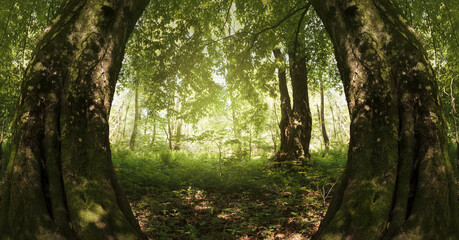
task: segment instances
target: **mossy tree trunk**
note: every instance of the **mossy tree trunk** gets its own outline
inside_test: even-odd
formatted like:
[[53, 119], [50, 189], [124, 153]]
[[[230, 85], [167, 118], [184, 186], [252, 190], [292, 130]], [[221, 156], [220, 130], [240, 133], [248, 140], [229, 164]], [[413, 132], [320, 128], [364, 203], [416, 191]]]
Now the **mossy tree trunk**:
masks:
[[403, 17], [393, 1], [389, 0], [370, 1], [313, 0], [313, 6], [327, 29], [335, 48], [335, 54], [345, 90], [351, 119], [350, 141], [347, 164], [339, 186], [336, 190], [326, 215], [313, 239], [457, 239], [459, 228], [457, 218], [455, 186], [447, 149], [446, 126], [438, 95], [437, 85], [433, 71], [421, 42]]
[[148, 3], [148, 0], [115, 1], [105, 0], [89, 0], [83, 1], [69, 0], [64, 2], [57, 16], [39, 40], [23, 79], [20, 96], [13, 125], [13, 135], [11, 156], [7, 169], [0, 215], [0, 239], [145, 239], [137, 222], [133, 215], [128, 202], [116, 178], [111, 158], [108, 121], [111, 104], [127, 40], [137, 20]]

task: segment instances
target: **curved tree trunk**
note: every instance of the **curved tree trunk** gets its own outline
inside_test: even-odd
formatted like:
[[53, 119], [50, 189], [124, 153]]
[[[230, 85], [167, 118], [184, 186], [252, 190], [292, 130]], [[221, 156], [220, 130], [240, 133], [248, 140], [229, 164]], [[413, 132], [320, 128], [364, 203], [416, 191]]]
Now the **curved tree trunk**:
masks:
[[69, 0], [65, 1], [56, 18], [38, 42], [23, 80], [20, 97], [13, 126], [12, 155], [8, 165], [1, 208], [0, 225], [0, 239], [140, 239], [144, 237], [116, 178], [111, 158], [108, 121], [111, 103], [127, 40], [137, 20], [147, 4], [147, 0], [116, 1], [104, 0], [89, 0], [83, 1]]
[[313, 6], [325, 25], [335, 47], [335, 54], [345, 90], [351, 118], [351, 137], [347, 164], [339, 186], [335, 193], [325, 217], [314, 239], [457, 239], [459, 226], [457, 221], [456, 200], [452, 168], [448, 160], [447, 143], [444, 117], [438, 97], [437, 86], [433, 71], [429, 63], [423, 46], [391, 0], [370, 1], [313, 0]]

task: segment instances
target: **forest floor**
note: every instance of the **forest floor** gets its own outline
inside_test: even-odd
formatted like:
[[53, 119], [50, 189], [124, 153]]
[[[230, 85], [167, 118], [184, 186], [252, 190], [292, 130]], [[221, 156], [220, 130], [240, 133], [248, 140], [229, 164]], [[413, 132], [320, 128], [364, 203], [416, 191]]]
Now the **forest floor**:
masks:
[[267, 159], [242, 160], [226, 159], [220, 162], [210, 155], [194, 155], [181, 152], [137, 155], [127, 150], [115, 150], [113, 156], [114, 163], [121, 183], [125, 188], [135, 215], [139, 220], [142, 230], [152, 239], [308, 239], [316, 230], [325, 213], [334, 185], [345, 164], [345, 152], [336, 151], [326, 155], [315, 154], [312, 158], [315, 162], [314, 170], [299, 168], [292, 171], [273, 169]]
[[[313, 168], [299, 168], [289, 171], [273, 168], [268, 160], [262, 158], [249, 160], [227, 159], [218, 160], [215, 154], [193, 154], [179, 151], [169, 152], [137, 152], [115, 147], [113, 153], [113, 162], [120, 181], [131, 203], [132, 208], [143, 230], [151, 239], [309, 239], [316, 230], [326, 211], [337, 180], [343, 169], [346, 161], [346, 150], [331, 150], [329, 154], [313, 153], [311, 159], [314, 164]], [[458, 197], [459, 201], [459, 177], [457, 177]], [[0, 200], [2, 185], [0, 181]]]

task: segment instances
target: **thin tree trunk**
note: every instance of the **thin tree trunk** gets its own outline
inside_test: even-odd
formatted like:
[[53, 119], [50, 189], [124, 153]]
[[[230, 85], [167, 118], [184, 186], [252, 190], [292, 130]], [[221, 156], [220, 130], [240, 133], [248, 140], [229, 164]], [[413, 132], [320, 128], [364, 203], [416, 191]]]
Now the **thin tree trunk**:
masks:
[[[279, 128], [271, 128], [272, 137], [273, 145], [273, 153], [276, 153], [277, 151], [277, 136], [279, 136], [279, 132], [276, 130]], [[279, 125], [279, 121], [277, 111], [276, 103], [274, 102], [273, 106], [273, 110], [275, 119], [275, 124], [276, 122], [278, 126]]]
[[156, 138], [156, 126], [157, 128], [156, 124], [157, 126], [156, 121], [156, 114], [157, 113], [153, 112], [153, 130], [150, 143], [152, 147], [154, 145]]
[[[320, 111], [319, 105], [316, 105], [317, 111], [318, 120], [319, 124], [319, 128], [322, 132], [321, 126], [322, 126], [321, 122], [322, 123]], [[321, 138], [319, 137], [321, 143], [321, 147], [322, 151], [324, 149], [322, 148], [324, 145], [324, 141], [323, 137]]]
[[138, 104], [139, 98], [139, 81], [136, 77], [135, 84], [135, 94], [134, 117], [133, 130], [132, 132], [129, 145], [130, 149], [133, 150], [135, 149], [136, 141], [138, 130], [138, 125], [140, 113], [139, 112], [139, 102]]
[[322, 80], [321, 78], [319, 82], [320, 88], [320, 103], [321, 101], [320, 110], [321, 130], [324, 142], [324, 144], [326, 152], [330, 151], [329, 150], [329, 144], [330, 146], [328, 135], [326, 129], [325, 119], [324, 106], [324, 93]]
[[230, 96], [231, 103], [231, 107], [233, 124], [233, 131], [234, 137], [237, 141], [236, 146], [236, 153], [239, 154], [240, 154], [242, 150], [241, 139], [241, 130], [239, 124], [239, 120], [237, 114], [237, 107], [235, 101], [236, 101], [232, 93]]
[[180, 150], [181, 148], [182, 129], [182, 119], [178, 119], [177, 122], [178, 120], [176, 128], [176, 137], [174, 149], [176, 150]]
[[11, 158], [7, 169], [1, 206], [0, 223], [0, 239], [129, 239], [146, 239], [142, 232], [116, 177], [111, 158], [108, 120], [116, 83], [124, 54], [125, 45], [136, 22], [148, 3], [148, 0], [126, 1], [86, 0], [88, 1], [65, 1], [53, 23], [39, 40], [23, 78], [20, 96], [12, 129], [13, 134]]
[[173, 149], [172, 142], [172, 136], [173, 136], [171, 123], [171, 119], [169, 117], [168, 119], [167, 129], [168, 141], [169, 149], [171, 150]]
[[329, 102], [330, 111], [332, 116], [333, 132], [334, 138], [336, 139], [337, 137], [336, 122], [333, 108], [332, 103], [332, 102], [329, 95], [327, 93], [327, 97]]
[[126, 131], [127, 119], [130, 106], [130, 100], [128, 97], [127, 104], [124, 120], [124, 123], [122, 137], [124, 141], [126, 135]]
[[457, 218], [455, 183], [451, 166], [448, 162], [446, 128], [443, 112], [438, 97], [437, 85], [431, 65], [427, 61], [427, 55], [420, 41], [392, 1], [388, 0], [371, 1], [367, 0], [342, 2], [337, 0], [312, 0], [313, 5], [331, 38], [335, 48], [335, 55], [342, 78], [351, 117], [351, 136], [347, 163], [339, 186], [335, 191], [326, 215], [313, 239], [457, 239], [459, 228]]

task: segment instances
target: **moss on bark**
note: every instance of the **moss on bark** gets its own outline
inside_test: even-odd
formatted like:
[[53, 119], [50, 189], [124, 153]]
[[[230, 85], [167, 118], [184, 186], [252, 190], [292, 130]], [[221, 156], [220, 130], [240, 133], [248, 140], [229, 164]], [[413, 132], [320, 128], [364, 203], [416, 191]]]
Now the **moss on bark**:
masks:
[[313, 0], [313, 6], [327, 29], [335, 48], [335, 54], [345, 90], [351, 118], [351, 128], [348, 161], [340, 185], [335, 194], [325, 217], [314, 239], [457, 239], [459, 229], [457, 215], [453, 174], [448, 158], [444, 117], [438, 98], [436, 81], [422, 44], [392, 1], [386, 0], [377, 1], [365, 0], [361, 1]]

